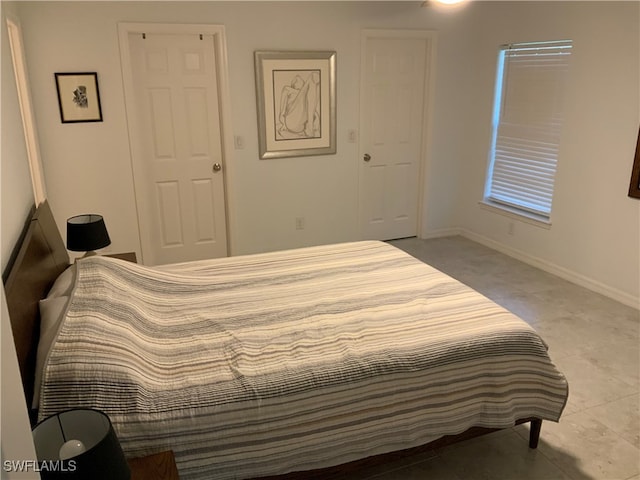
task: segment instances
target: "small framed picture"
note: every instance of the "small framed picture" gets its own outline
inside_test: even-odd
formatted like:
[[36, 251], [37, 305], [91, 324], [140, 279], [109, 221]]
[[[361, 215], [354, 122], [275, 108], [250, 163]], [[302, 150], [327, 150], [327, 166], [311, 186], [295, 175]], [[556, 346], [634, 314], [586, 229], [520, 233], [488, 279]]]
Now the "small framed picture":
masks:
[[61, 118], [62, 123], [95, 122], [99, 122], [103, 121], [102, 116], [98, 84], [97, 76], [97, 72], [75, 72], [71, 73], [55, 73], [56, 84]]
[[336, 154], [336, 51], [255, 51], [255, 64], [258, 120], [259, 154], [261, 159]]

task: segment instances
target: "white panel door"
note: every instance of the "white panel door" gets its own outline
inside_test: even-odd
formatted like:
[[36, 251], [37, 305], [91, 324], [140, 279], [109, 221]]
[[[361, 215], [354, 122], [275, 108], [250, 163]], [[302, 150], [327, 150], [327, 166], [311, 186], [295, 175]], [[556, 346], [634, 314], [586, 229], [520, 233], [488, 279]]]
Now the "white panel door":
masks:
[[214, 40], [213, 35], [137, 33], [129, 33], [129, 44], [135, 103], [137, 142], [139, 152], [133, 163], [144, 263], [150, 265], [171, 263], [227, 256], [226, 216], [220, 117]]
[[396, 37], [386, 35], [378, 37], [365, 35], [363, 45], [362, 74], [360, 166], [359, 213], [362, 238], [386, 240], [417, 235], [423, 145], [425, 84], [428, 38]]

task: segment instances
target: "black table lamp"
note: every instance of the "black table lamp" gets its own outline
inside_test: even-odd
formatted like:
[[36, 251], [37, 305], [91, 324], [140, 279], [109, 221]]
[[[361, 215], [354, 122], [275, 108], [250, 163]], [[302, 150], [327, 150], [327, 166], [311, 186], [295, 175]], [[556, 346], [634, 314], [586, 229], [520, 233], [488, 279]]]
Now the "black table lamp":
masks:
[[69, 218], [67, 221], [67, 249], [73, 251], [81, 251], [88, 252], [84, 255], [90, 255], [95, 254], [94, 250], [106, 247], [111, 243], [103, 217], [96, 214], [84, 214]]
[[72, 409], [52, 415], [36, 425], [32, 431], [37, 458], [40, 466], [40, 473], [42, 480], [64, 479], [71, 480], [130, 480], [131, 474], [115, 432], [107, 415], [100, 411], [92, 409]]

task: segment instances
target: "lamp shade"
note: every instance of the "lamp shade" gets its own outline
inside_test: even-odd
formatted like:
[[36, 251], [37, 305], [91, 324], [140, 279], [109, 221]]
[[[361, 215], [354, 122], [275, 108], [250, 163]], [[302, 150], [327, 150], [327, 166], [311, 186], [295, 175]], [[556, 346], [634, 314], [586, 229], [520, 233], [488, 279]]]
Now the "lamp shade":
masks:
[[61, 479], [86, 480], [130, 480], [131, 474], [115, 432], [107, 415], [100, 411], [92, 409], [72, 409], [52, 415], [36, 425], [32, 431], [41, 476], [43, 480]]
[[72, 251], [91, 251], [106, 247], [111, 243], [103, 217], [96, 214], [84, 214], [69, 218], [67, 221], [67, 248]]

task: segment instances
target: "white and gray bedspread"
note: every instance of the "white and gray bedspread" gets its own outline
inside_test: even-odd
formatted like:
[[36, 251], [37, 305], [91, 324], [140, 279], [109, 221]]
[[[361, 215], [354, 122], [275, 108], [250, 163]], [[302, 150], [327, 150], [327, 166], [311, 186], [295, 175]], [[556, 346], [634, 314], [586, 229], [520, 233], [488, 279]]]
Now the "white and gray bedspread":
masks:
[[41, 418], [70, 407], [98, 408], [110, 416], [127, 457], [173, 449], [181, 479], [245, 478], [330, 466], [381, 453], [412, 447], [477, 426], [502, 428], [512, 426], [517, 419], [532, 417], [558, 421], [567, 399], [567, 381], [551, 362], [544, 342], [525, 322], [468, 287], [390, 245], [380, 242], [356, 242], [152, 268], [103, 257], [92, 257], [78, 261], [76, 285], [44, 371], [39, 413]]

